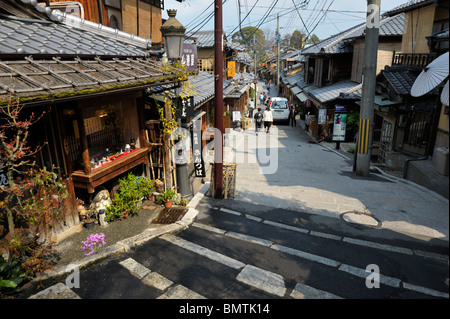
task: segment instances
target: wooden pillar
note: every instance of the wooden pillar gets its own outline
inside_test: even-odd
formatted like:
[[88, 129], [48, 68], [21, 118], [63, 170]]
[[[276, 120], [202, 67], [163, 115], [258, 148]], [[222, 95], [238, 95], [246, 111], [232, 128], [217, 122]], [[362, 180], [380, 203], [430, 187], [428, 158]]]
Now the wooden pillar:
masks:
[[[170, 137], [170, 133], [163, 132], [163, 161], [164, 178], [166, 190], [173, 187], [172, 170], [170, 151], [170, 146], [171, 148], [170, 141], [171, 143]], [[164, 109], [165, 116], [168, 122], [172, 119], [172, 115], [171, 108], [169, 104], [165, 102]]]
[[88, 143], [84, 125], [84, 120], [83, 120], [81, 111], [78, 107], [76, 110], [78, 128], [80, 136], [81, 147], [82, 151], [82, 159], [84, 170], [84, 174], [91, 174], [90, 157], [89, 159]]

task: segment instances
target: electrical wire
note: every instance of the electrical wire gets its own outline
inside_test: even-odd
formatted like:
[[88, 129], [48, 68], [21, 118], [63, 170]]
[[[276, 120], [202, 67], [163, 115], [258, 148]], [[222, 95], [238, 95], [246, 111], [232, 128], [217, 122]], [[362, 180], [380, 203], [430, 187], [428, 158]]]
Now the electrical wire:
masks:
[[[199, 23], [194, 27], [193, 27], [185, 33], [189, 36], [192, 37], [198, 32], [214, 17], [215, 11], [213, 10], [212, 12]], [[227, 0], [223, 0], [222, 3], [222, 5], [226, 3]]]

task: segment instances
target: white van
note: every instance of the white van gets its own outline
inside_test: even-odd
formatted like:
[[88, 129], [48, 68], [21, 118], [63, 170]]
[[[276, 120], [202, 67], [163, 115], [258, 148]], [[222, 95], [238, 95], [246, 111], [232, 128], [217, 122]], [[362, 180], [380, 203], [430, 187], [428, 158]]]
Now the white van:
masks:
[[288, 100], [286, 98], [280, 97], [273, 97], [271, 98], [270, 99], [269, 106], [272, 112], [274, 122], [277, 121], [282, 121], [286, 123], [287, 125], [289, 122], [289, 116], [290, 112]]

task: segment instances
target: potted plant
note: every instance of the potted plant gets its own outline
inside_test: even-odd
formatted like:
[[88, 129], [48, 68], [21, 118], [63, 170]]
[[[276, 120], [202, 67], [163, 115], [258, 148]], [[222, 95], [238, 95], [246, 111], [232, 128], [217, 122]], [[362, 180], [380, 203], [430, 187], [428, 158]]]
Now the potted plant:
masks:
[[93, 229], [97, 218], [97, 212], [95, 208], [96, 207], [90, 207], [88, 211], [86, 213], [84, 221], [84, 226], [88, 229]]
[[145, 190], [147, 195], [147, 199], [153, 202], [154, 202], [156, 197], [154, 194], [156, 190], [156, 184], [155, 180], [149, 180], [146, 185], [146, 190]]
[[171, 187], [164, 192], [164, 200], [163, 198], [164, 205], [166, 208], [170, 208], [172, 205], [172, 200], [176, 193]]

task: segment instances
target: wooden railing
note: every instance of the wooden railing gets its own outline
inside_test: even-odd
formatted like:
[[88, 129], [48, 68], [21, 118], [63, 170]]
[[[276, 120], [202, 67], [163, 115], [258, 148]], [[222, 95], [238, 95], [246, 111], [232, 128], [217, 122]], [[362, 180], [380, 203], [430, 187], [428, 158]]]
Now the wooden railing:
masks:
[[437, 57], [435, 53], [428, 53], [430, 54], [422, 53], [418, 54], [414, 53], [394, 53], [392, 62], [392, 66], [397, 65], [407, 66], [411, 67], [424, 68]]

